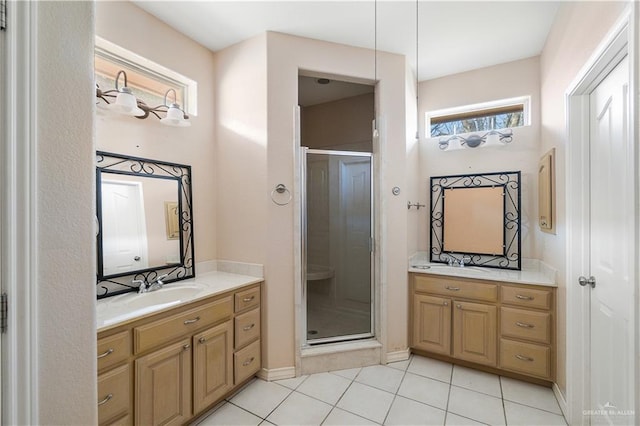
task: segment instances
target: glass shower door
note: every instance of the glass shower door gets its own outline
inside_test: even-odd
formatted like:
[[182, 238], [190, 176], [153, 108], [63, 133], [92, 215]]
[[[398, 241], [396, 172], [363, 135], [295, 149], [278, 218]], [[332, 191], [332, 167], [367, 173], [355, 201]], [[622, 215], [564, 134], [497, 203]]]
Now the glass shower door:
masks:
[[306, 150], [306, 190], [304, 206], [305, 255], [303, 259], [303, 280], [306, 309], [306, 340], [308, 344], [314, 344], [373, 337], [372, 248], [372, 157], [370, 153], [311, 150]]

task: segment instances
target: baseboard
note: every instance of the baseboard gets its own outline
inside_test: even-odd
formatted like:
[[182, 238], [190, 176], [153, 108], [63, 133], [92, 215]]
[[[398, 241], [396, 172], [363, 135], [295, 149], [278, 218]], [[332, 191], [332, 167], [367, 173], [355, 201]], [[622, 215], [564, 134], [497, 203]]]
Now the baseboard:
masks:
[[399, 351], [389, 352], [386, 355], [386, 362], [389, 363], [403, 361], [408, 360], [410, 355], [410, 350], [408, 347], [407, 349]]
[[552, 389], [557, 400], [561, 410], [565, 418], [565, 420], [569, 420], [568, 410], [568, 406], [565, 398], [561, 391], [556, 383], [553, 383]]
[[296, 377], [295, 367], [287, 367], [271, 369], [262, 368], [257, 374], [258, 377], [264, 380], [268, 381], [272, 381], [292, 378]]

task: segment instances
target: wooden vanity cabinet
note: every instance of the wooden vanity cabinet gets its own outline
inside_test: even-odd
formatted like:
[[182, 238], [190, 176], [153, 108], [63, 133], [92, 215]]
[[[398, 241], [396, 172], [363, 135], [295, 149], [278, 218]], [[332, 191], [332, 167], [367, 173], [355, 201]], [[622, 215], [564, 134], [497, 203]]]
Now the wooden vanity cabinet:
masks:
[[554, 347], [555, 289], [551, 287], [510, 284], [486, 280], [476, 280], [435, 275], [412, 273], [410, 277], [410, 345], [414, 351], [446, 360], [520, 378], [529, 378], [533, 381], [547, 384], [554, 380]]
[[[98, 334], [99, 361], [99, 421], [101, 425], [158, 425], [177, 425], [187, 423], [235, 390], [258, 371], [261, 366], [260, 349], [260, 284], [255, 284], [131, 321]], [[238, 371], [238, 362], [242, 365], [249, 358], [251, 362]], [[248, 348], [253, 351], [245, 357]]]

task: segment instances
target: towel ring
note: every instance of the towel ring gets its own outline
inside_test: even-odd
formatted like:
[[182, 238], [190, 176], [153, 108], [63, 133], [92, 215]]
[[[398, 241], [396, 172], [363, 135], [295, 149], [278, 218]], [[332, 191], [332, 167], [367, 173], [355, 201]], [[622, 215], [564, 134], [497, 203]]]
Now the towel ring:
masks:
[[[271, 192], [271, 198], [273, 202], [277, 205], [282, 206], [288, 205], [289, 203], [292, 199], [292, 195], [290, 190], [283, 184], [278, 184]], [[279, 194], [288, 193], [288, 197], [287, 201], [283, 203], [276, 201], [275, 196], [276, 191]]]

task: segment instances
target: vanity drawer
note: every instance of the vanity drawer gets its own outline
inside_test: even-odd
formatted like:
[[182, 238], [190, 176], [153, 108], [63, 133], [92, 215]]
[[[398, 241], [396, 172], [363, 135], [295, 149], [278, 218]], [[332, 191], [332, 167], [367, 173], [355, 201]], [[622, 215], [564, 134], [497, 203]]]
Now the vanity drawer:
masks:
[[98, 371], [101, 371], [125, 360], [131, 355], [131, 338], [128, 330], [113, 335], [98, 339], [97, 346], [97, 355]]
[[255, 287], [253, 288], [235, 293], [235, 312], [243, 311], [260, 305], [260, 287]]
[[501, 336], [506, 337], [521, 338], [547, 344], [551, 344], [551, 314], [547, 312], [527, 311], [528, 310], [501, 307]]
[[497, 301], [498, 288], [497, 284], [471, 282], [455, 280], [444, 277], [440, 277], [436, 278], [424, 276], [415, 276], [415, 291], [448, 296], [453, 296], [457, 298], [465, 298], [477, 300], [492, 301]]
[[232, 304], [231, 297], [229, 296], [198, 307], [168, 317], [145, 325], [139, 326], [134, 329], [134, 345], [136, 354], [147, 350], [178, 338], [184, 337], [187, 334], [230, 317], [232, 313]]
[[502, 285], [501, 299], [502, 303], [511, 304], [533, 308], [544, 309], [550, 309], [552, 305], [552, 289], [531, 288]]
[[100, 424], [111, 424], [116, 416], [121, 417], [127, 413], [130, 402], [130, 397], [131, 381], [129, 364], [127, 364], [109, 371], [98, 376], [98, 416]]
[[256, 373], [261, 368], [260, 344], [260, 340], [259, 340], [238, 351], [234, 355], [234, 384], [239, 384]]
[[234, 324], [235, 348], [237, 349], [244, 346], [248, 343], [260, 337], [260, 308], [235, 316]]
[[500, 368], [529, 375], [531, 375], [546, 379], [552, 379], [551, 374], [551, 351], [549, 347], [501, 339], [500, 344]]

